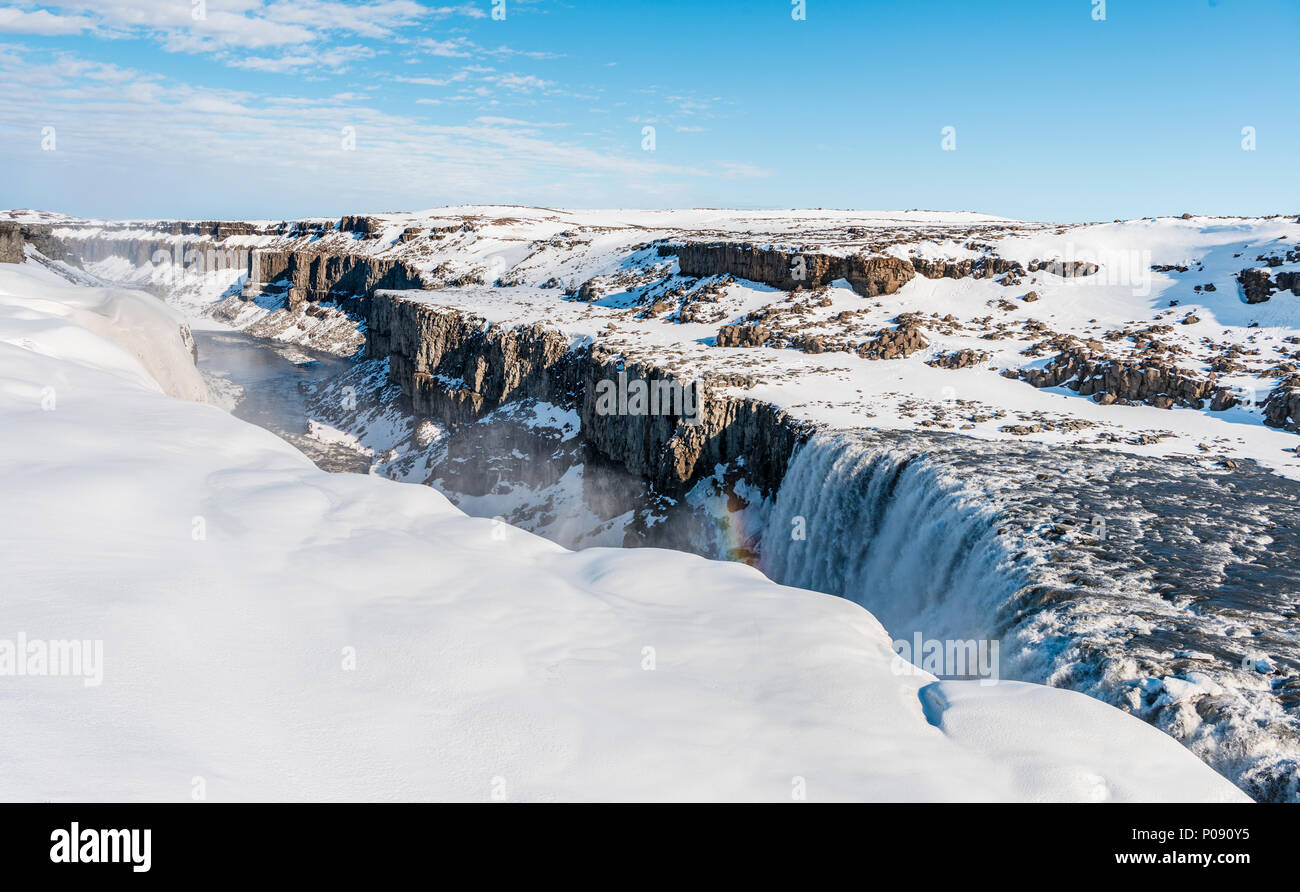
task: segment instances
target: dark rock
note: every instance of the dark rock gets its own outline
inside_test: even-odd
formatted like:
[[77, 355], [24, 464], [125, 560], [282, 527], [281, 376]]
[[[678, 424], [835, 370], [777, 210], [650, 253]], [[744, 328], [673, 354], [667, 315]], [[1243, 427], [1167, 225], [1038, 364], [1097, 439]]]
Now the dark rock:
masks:
[[857, 351], [860, 357], [868, 359], [893, 359], [904, 358], [912, 353], [927, 347], [928, 343], [924, 338], [918, 317], [913, 314], [904, 314], [896, 319], [896, 328], [879, 330], [865, 343]]
[[1044, 367], [1020, 370], [1020, 377], [1037, 388], [1065, 386], [1085, 396], [1104, 393], [1110, 397], [1107, 403], [1127, 400], [1167, 408], [1175, 404], [1196, 408], [1215, 390], [1214, 382], [1166, 362], [1155, 360], [1140, 362], [1094, 356], [1087, 347], [1073, 347], [1058, 353]]
[[1240, 271], [1238, 275], [1238, 281], [1241, 287], [1245, 302], [1251, 304], [1265, 302], [1269, 300], [1276, 287], [1271, 280], [1269, 271], [1265, 268], [1253, 268]]
[[342, 232], [353, 232], [361, 234], [364, 238], [373, 238], [378, 237], [381, 224], [378, 219], [363, 215], [348, 215], [341, 218], [337, 229]]
[[278, 250], [254, 249], [248, 256], [246, 299], [251, 299], [264, 291], [267, 285], [286, 287], [289, 306], [295, 308], [304, 302], [338, 301], [346, 307], [360, 312], [359, 304], [377, 289], [423, 289], [429, 287], [420, 272], [395, 259], [383, 259], [364, 254], [346, 254], [304, 250]]
[[771, 334], [770, 330], [760, 324], [740, 322], [720, 328], [716, 339], [716, 345], [720, 347], [762, 347], [769, 341]]
[[1235, 395], [1225, 388], [1219, 388], [1212, 394], [1209, 408], [1212, 411], [1223, 411], [1238, 405], [1239, 401]]
[[908, 261], [886, 256], [853, 255], [846, 257], [787, 249], [764, 248], [744, 243], [686, 243], [675, 247], [682, 276], [701, 277], [729, 275], [787, 290], [819, 287], [841, 278], [846, 279], [855, 292], [863, 296], [876, 296], [894, 293], [916, 275]]
[[[930, 279], [946, 278], [957, 279], [972, 277], [977, 279], [998, 276], [1008, 273], [1013, 277], [1027, 273], [1020, 263], [995, 256], [982, 257], [960, 260], [930, 260], [919, 258], [912, 258], [911, 263], [916, 272]], [[1004, 280], [1003, 284], [1015, 284]]]
[[970, 349], [963, 349], [939, 355], [925, 362], [928, 366], [952, 369], [959, 369], [977, 365], [987, 360], [991, 354], [986, 352]]
[[696, 425], [669, 414], [603, 414], [596, 412], [596, 385], [626, 372], [629, 380], [680, 380], [674, 371], [645, 363], [634, 363], [598, 344], [571, 350], [568, 335], [539, 324], [514, 326], [490, 325], [481, 317], [459, 309], [403, 299], [401, 295], [378, 293], [367, 304], [367, 355], [389, 360], [390, 377], [410, 395], [414, 412], [453, 425], [469, 423], [507, 403], [531, 397], [578, 410], [584, 439], [598, 456], [650, 481], [661, 493], [678, 494], [719, 465], [743, 456], [749, 479], [769, 497], [781, 481], [791, 454], [812, 429], [772, 404], [757, 399], [715, 396], [703, 384]]
[[1264, 423], [1271, 427], [1286, 429], [1293, 432], [1300, 431], [1300, 376], [1293, 375], [1284, 379], [1268, 394], [1263, 405]]

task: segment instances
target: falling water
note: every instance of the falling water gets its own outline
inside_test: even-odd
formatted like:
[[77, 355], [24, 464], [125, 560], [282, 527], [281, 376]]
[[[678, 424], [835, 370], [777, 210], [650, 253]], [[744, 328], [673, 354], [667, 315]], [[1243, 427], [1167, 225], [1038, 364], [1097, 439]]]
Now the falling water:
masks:
[[943, 469], [928, 461], [926, 455], [891, 443], [867, 440], [845, 431], [818, 435], [802, 446], [794, 458], [776, 498], [761, 544], [762, 567], [769, 577], [784, 584], [841, 595], [868, 608], [897, 639], [919, 632], [929, 638], [979, 638], [991, 635], [999, 609], [1025, 582], [1023, 573], [1000, 543], [994, 514]]

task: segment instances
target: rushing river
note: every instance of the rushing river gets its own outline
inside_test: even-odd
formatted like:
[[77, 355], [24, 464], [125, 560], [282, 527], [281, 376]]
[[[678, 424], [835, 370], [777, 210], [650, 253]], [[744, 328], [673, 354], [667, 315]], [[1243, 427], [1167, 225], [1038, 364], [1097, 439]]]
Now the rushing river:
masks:
[[309, 424], [305, 386], [339, 375], [350, 367], [351, 360], [336, 355], [231, 330], [195, 330], [194, 334], [198, 349], [199, 368], [211, 376], [233, 383], [237, 388], [218, 387], [232, 400], [239, 400], [232, 411], [235, 416], [273, 432], [292, 444], [326, 471], [367, 473], [370, 462], [352, 448], [308, 436]]

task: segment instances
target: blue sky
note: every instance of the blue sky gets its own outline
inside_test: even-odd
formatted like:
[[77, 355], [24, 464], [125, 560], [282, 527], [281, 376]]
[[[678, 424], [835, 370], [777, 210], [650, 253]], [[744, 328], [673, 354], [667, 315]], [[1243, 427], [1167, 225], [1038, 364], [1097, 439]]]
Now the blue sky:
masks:
[[[1296, 114], [1294, 52], [1300, 33], [1298, 0], [1108, 0], [1098, 21], [1098, 0], [963, 2], [806, 0], [803, 21], [790, 1], [504, 0], [504, 17], [493, 17], [494, 0], [377, 0], [104, 0], [65, 3], [0, 0], [0, 206], [48, 208], [81, 215], [281, 218], [481, 203], [585, 207], [823, 207], [975, 210], [1031, 220], [1098, 220], [1181, 213], [1258, 214], [1299, 211], [1300, 118]], [[1246, 127], [1254, 128], [1254, 150], [1242, 148]]]

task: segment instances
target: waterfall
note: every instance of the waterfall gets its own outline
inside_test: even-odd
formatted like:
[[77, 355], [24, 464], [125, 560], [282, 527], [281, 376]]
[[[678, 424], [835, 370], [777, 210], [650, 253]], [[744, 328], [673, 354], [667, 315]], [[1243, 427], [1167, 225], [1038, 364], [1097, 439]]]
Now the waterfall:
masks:
[[843, 596], [870, 609], [895, 639], [921, 635], [937, 639], [987, 638], [995, 633], [999, 609], [1026, 581], [999, 538], [994, 511], [947, 468], [934, 462], [904, 439], [837, 432], [815, 435], [795, 454], [776, 497], [761, 540], [761, 567], [776, 582]]

